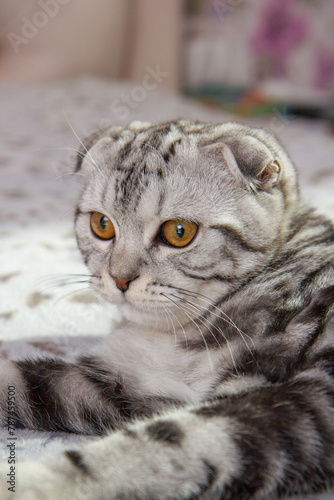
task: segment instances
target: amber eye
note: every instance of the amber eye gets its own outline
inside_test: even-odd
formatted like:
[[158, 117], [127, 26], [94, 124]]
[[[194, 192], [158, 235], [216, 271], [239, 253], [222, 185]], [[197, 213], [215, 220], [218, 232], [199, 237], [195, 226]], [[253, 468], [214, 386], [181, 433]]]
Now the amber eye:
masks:
[[162, 235], [166, 242], [176, 247], [183, 247], [190, 243], [193, 239], [197, 231], [198, 227], [194, 222], [183, 220], [171, 220], [164, 223], [162, 227]]
[[99, 212], [93, 212], [91, 215], [91, 228], [94, 234], [100, 238], [105, 240], [109, 240], [115, 236], [115, 229], [113, 224], [108, 217], [103, 214]]

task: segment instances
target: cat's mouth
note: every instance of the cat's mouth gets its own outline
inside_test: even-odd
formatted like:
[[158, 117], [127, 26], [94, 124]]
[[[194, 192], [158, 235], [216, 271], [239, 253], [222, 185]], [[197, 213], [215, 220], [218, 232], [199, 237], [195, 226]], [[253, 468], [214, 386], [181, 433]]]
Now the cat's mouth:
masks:
[[[189, 322], [194, 314], [194, 308], [199, 308], [198, 304], [191, 304], [192, 310], [183, 305], [186, 301], [182, 294], [182, 289], [173, 289], [174, 293], [170, 293], [170, 286], [166, 287], [157, 284], [153, 287], [143, 283], [131, 283], [127, 290], [120, 291], [110, 277], [101, 275], [97, 280], [92, 280], [92, 286], [104, 299], [118, 307], [123, 317], [132, 322], [149, 326], [157, 327], [162, 330], [178, 329], [182, 325]], [[192, 293], [187, 291], [187, 300], [189, 303], [189, 294]]]
[[145, 327], [149, 327], [157, 328], [161, 331], [168, 329], [169, 325], [163, 310], [156, 302], [143, 299], [139, 301], [134, 302], [124, 298], [121, 303], [117, 304], [120, 311], [124, 318], [139, 325], [145, 325]]
[[92, 279], [91, 284], [92, 288], [107, 301], [118, 306], [121, 309], [125, 309], [128, 311], [132, 309], [138, 313], [142, 312], [142, 313], [146, 314], [153, 309], [156, 308], [156, 302], [151, 296], [145, 297], [143, 293], [135, 292], [130, 289], [121, 291], [109, 280], [104, 279], [102, 275], [96, 279]]

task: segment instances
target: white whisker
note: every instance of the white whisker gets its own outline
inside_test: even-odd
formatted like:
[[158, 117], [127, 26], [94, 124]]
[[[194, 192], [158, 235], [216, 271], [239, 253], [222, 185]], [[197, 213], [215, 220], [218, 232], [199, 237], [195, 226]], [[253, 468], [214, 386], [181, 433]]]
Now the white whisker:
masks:
[[55, 181], [57, 181], [62, 178], [66, 176], [78, 176], [85, 177], [85, 175], [80, 172], [68, 172], [64, 173], [56, 177], [55, 176]]
[[176, 330], [173, 322], [171, 318], [167, 307], [163, 304], [161, 304], [164, 310], [166, 316], [168, 320], [168, 324], [171, 323], [173, 330], [175, 343], [174, 346], [176, 350], [177, 344], [177, 339]]
[[[219, 326], [216, 325], [206, 318], [204, 317], [197, 317], [197, 320], [201, 321], [201, 322], [205, 327], [205, 321], [215, 329], [224, 339], [229, 350], [231, 357], [233, 365], [237, 374], [239, 375], [239, 374], [233, 353], [230, 341], [227, 339], [224, 333]], [[199, 308], [195, 305], [188, 301], [184, 299], [180, 298], [180, 300], [187, 303], [187, 304], [200, 312], [201, 312]], [[214, 338], [220, 348], [222, 348], [221, 344], [220, 343], [217, 339], [213, 332], [212, 332], [209, 327], [208, 330], [210, 333]]]
[[[34, 150], [35, 152], [48, 151], [72, 151], [76, 153], [76, 155], [82, 155], [82, 151], [73, 147], [62, 147], [60, 148], [46, 148]], [[83, 176], [85, 175], [79, 172], [64, 172], [66, 173], [60, 175], [55, 179], [57, 180], [62, 177], [66, 175], [77, 175], [85, 177]], [[87, 158], [86, 160], [90, 165], [92, 168], [96, 168], [95, 167]]]
[[90, 287], [84, 287], [82, 288], [78, 288], [72, 291], [62, 295], [56, 299], [55, 304], [58, 304], [59, 302], [64, 300], [69, 297], [74, 295], [79, 292], [87, 291], [91, 290]]
[[52, 275], [41, 278], [28, 286], [27, 290], [30, 290], [37, 294], [41, 294], [49, 292], [49, 291], [58, 290], [65, 287], [70, 287], [79, 284], [90, 284], [91, 282], [92, 275], [78, 274], [73, 274], [63, 275]]
[[162, 293], [163, 297], [164, 296], [174, 304], [177, 308], [183, 312], [196, 327], [200, 333], [201, 337], [202, 337], [205, 344], [208, 360], [210, 368], [213, 374], [213, 366], [210, 355], [208, 346], [203, 333], [201, 329], [197, 323], [194, 320], [187, 312], [187, 311], [178, 304], [176, 302], [166, 295]]
[[188, 341], [185, 330], [182, 324], [174, 312], [173, 314], [173, 311], [169, 310], [169, 313], [173, 315], [179, 324], [183, 333], [185, 340], [186, 346], [186, 350], [188, 350]]
[[[63, 109], [63, 114], [65, 118], [73, 133], [86, 152], [86, 154], [91, 161], [90, 165], [99, 172], [101, 172], [98, 166], [92, 157], [89, 151], [84, 144], [77, 134], [69, 121], [69, 120], [64, 110]], [[78, 154], [82, 154], [81, 152]]]
[[219, 312], [221, 314], [218, 314], [207, 308], [198, 304], [198, 306], [203, 308], [203, 310], [208, 312], [217, 318], [222, 319], [228, 324], [234, 328], [238, 332], [250, 353], [255, 360], [252, 350], [248, 344], [245, 338], [246, 336], [250, 341], [255, 350], [255, 346], [252, 338], [247, 334], [240, 329], [238, 327], [233, 321], [223, 310], [218, 307], [209, 299], [203, 295], [196, 292], [192, 292], [179, 288], [174, 288], [177, 290], [181, 290], [181, 293], [184, 294], [189, 295], [208, 304]]

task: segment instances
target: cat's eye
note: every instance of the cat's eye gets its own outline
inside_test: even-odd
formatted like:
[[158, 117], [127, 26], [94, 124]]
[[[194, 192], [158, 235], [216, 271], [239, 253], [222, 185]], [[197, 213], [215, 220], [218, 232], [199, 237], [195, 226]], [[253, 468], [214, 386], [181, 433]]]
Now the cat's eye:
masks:
[[112, 239], [115, 235], [115, 229], [113, 224], [107, 216], [102, 213], [98, 212], [93, 212], [91, 215], [91, 228], [94, 234], [98, 237], [102, 239], [107, 240]]
[[184, 220], [171, 220], [163, 223], [161, 230], [163, 239], [169, 244], [176, 247], [183, 247], [189, 244], [193, 239], [198, 229], [198, 225], [196, 223]]

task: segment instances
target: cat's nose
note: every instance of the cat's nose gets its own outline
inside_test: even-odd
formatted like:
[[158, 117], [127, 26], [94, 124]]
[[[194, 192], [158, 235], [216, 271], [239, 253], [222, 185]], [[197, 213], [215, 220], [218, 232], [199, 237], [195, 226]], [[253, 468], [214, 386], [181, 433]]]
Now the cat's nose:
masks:
[[124, 278], [114, 278], [117, 288], [124, 293], [128, 288], [129, 287], [129, 283], [133, 280], [125, 278]]

